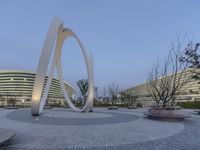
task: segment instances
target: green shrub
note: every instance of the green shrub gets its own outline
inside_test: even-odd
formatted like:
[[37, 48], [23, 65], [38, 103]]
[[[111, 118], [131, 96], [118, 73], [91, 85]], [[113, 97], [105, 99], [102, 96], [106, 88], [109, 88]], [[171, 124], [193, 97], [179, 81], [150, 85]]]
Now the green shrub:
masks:
[[181, 102], [177, 103], [177, 105], [183, 108], [192, 109], [200, 109], [200, 101], [195, 101], [191, 102]]
[[130, 106], [127, 104], [114, 104], [106, 103], [102, 103], [98, 102], [100, 103], [94, 103], [94, 107], [107, 107], [112, 106], [125, 107]]

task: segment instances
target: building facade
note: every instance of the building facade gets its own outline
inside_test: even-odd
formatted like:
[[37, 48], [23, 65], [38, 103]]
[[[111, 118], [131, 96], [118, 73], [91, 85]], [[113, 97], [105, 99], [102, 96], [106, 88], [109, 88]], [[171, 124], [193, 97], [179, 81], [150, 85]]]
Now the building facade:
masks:
[[[34, 82], [35, 77], [35, 73], [27, 71], [12, 70], [10, 71], [6, 70], [4, 71], [0, 71], [0, 96], [6, 99], [10, 98], [14, 98], [19, 102], [27, 102], [31, 103], [32, 93]], [[58, 79], [53, 78], [50, 88], [49, 94], [48, 95], [48, 99], [54, 101], [63, 101], [64, 99], [64, 97], [62, 91], [60, 87], [60, 84]], [[73, 88], [72, 87], [72, 86], [65, 82], [65, 86], [67, 94], [72, 98], [73, 98], [75, 93]], [[45, 83], [43, 87], [43, 92], [46, 85], [46, 81], [47, 83], [48, 76], [46, 76], [45, 79]]]
[[[177, 102], [184, 101], [200, 101], [200, 80], [194, 78], [190, 78], [192, 79], [182, 87], [178, 94]], [[138, 101], [139, 101], [145, 105], [153, 105], [151, 104], [155, 102], [153, 100], [148, 94], [147, 90], [147, 86], [148, 82], [141, 84], [133, 87], [126, 90], [124, 91], [127, 93], [133, 95], [138, 96]], [[186, 74], [186, 77], [191, 75], [191, 71], [188, 70]], [[171, 75], [168, 76], [164, 78], [170, 78]], [[182, 80], [184, 79], [180, 79], [180, 83]], [[160, 79], [163, 78], [165, 77], [160, 77]]]

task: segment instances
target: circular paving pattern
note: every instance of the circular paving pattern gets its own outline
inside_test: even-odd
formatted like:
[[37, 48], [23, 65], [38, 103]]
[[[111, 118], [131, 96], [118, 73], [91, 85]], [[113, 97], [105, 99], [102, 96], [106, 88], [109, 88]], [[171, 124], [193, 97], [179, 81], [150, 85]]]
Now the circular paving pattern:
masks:
[[125, 149], [138, 150], [147, 150], [151, 149], [160, 150], [198, 150], [200, 146], [200, 118], [196, 115], [192, 115], [192, 117], [181, 122], [171, 122], [152, 120], [145, 118], [143, 114], [144, 110], [129, 110], [125, 109], [113, 110], [112, 111], [105, 109], [95, 108], [95, 112], [91, 113], [75, 113], [65, 109], [59, 109], [45, 110], [45, 113], [38, 117], [31, 117], [29, 109], [11, 110], [5, 110], [0, 112], [0, 127], [7, 127], [16, 130], [17, 135], [12, 143], [5, 148], [10, 149], [23, 149], [21, 150], [30, 149], [81, 149], [117, 149], [121, 150]]
[[20, 110], [17, 110], [12, 112], [7, 115], [7, 118], [13, 120], [23, 122], [34, 123], [38, 124], [57, 125], [97, 125], [110, 124], [123, 123], [133, 121], [138, 119], [139, 118], [135, 115], [131, 114], [126, 114], [114, 112], [108, 112], [106, 113], [102, 112], [82, 113], [73, 112], [61, 109], [51, 110], [47, 110], [44, 112], [39, 116], [33, 117], [31, 114], [30, 110], [24, 109]]
[[[167, 137], [163, 139], [161, 139], [150, 141], [138, 143], [131, 144], [117, 145], [113, 147], [111, 147], [109, 146], [104, 149], [114, 149], [119, 150], [123, 149], [140, 150], [150, 150], [148, 149], [155, 150], [153, 149], [160, 150], [200, 150], [200, 117], [196, 117], [188, 119], [182, 123], [184, 123], [184, 130], [178, 134], [177, 134], [173, 136]], [[95, 148], [99, 149], [98, 147]]]

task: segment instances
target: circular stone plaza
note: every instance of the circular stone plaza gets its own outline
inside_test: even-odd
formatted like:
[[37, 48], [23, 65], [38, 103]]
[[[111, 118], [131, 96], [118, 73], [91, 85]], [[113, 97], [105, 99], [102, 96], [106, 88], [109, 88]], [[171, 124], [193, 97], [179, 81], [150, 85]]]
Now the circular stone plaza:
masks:
[[186, 114], [192, 116], [182, 121], [169, 121], [153, 120], [149, 119], [144, 116], [145, 108], [137, 109], [130, 109], [120, 108], [117, 110], [109, 110], [106, 108], [94, 108], [94, 112], [90, 113], [77, 113], [68, 108], [61, 108], [45, 109], [43, 113], [39, 116], [32, 116], [30, 108], [23, 108], [15, 110], [0, 109], [0, 128], [8, 128], [16, 131], [16, 136], [1, 145], [1, 149], [25, 149], [78, 149], [115, 149], [124, 150], [122, 149], [143, 150], [145, 149], [150, 150], [196, 150], [200, 149], [200, 115], [195, 114], [193, 110], [181, 110]]
[[[178, 34], [171, 48], [167, 46], [172, 34], [184, 31], [189, 31], [194, 35], [199, 33], [198, 19], [199, 4], [192, 2], [191, 4], [183, 2], [166, 3], [155, 1], [146, 2], [114, 1], [95, 2], [89, 1], [61, 1], [54, 1], [26, 2], [22, 0], [15, 2], [0, 1], [1, 28], [0, 32], [1, 68], [10, 67], [14, 69], [27, 68], [35, 71], [4, 70], [0, 71], [0, 150], [134, 150], [200, 150], [200, 75], [199, 71], [200, 61], [200, 54], [196, 52], [200, 49], [200, 36], [197, 35], [197, 41], [189, 36]], [[146, 83], [121, 91], [124, 87], [144, 81], [148, 77]], [[156, 61], [151, 69], [149, 64], [158, 56], [163, 56]], [[87, 44], [91, 52], [87, 50], [81, 39]], [[104, 84], [113, 82], [106, 89]], [[65, 79], [70, 82], [75, 81], [75, 85], [67, 83]], [[42, 46], [40, 40], [46, 35]], [[149, 68], [151, 71], [147, 77], [146, 72]], [[167, 58], [162, 55], [168, 51]], [[104, 91], [98, 92], [99, 86]], [[76, 48], [80, 50], [80, 54], [76, 52]], [[74, 90], [76, 85], [80, 91]], [[48, 22], [51, 17], [53, 22]], [[115, 83], [121, 83], [122, 87]], [[34, 65], [38, 64], [37, 69]], [[81, 73], [83, 68], [85, 72]]]

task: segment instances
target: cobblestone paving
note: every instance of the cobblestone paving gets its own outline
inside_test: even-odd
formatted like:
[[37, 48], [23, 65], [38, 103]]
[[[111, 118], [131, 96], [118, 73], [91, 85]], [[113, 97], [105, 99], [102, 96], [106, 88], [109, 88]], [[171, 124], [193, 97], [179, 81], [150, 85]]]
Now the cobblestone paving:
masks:
[[[192, 113], [194, 111], [183, 110], [192, 116], [192, 117], [181, 122], [173, 122], [157, 121], [146, 119], [143, 114], [144, 110], [132, 110], [122, 109], [114, 111], [109, 111], [105, 109], [96, 109], [97, 118], [104, 122], [103, 123], [87, 125], [83, 124], [75, 125], [65, 123], [65, 127], [58, 122], [59, 127], [54, 124], [44, 124], [44, 122], [37, 124], [29, 121], [25, 122], [22, 118], [13, 118], [13, 111], [1, 111], [0, 116], [0, 127], [8, 126], [10, 128], [14, 128], [17, 132], [17, 137], [10, 143], [0, 148], [3, 149], [9, 149], [13, 150], [18, 149], [22, 150], [29, 149], [74, 149], [81, 150], [86, 149], [90, 150], [97, 149], [108, 150], [112, 149], [119, 150], [186, 150], [200, 150], [200, 116]], [[62, 116], [62, 119], [71, 119], [72, 116], [77, 122], [81, 123], [79, 119], [84, 119], [84, 114], [80, 114], [80, 116], [71, 112], [67, 112], [69, 116]], [[56, 109], [50, 111], [54, 117], [58, 118], [58, 114], [61, 115], [66, 110], [54, 110]], [[85, 119], [94, 119], [94, 115], [85, 114]], [[124, 122], [120, 122], [121, 118], [126, 118]], [[44, 117], [49, 116], [46, 113]], [[126, 115], [129, 119], [127, 121]], [[119, 123], [115, 120], [119, 120]]]
[[[48, 110], [40, 116], [34, 117], [31, 116], [31, 114], [30, 110], [17, 110], [10, 113], [7, 116], [9, 119], [22, 122], [26, 122], [39, 124], [56, 125], [82, 125], [80, 126], [87, 125], [94, 125], [113, 124], [122, 122], [123, 123], [133, 121], [137, 119], [138, 119], [138, 117], [132, 114], [125, 114], [117, 112], [113, 113], [111, 111], [107, 114], [101, 112], [97, 113], [96, 112], [92, 113], [79, 113], [63, 111], [63, 109], [59, 110]], [[94, 115], [98, 115], [96, 119]]]
[[[111, 146], [104, 147], [103, 149], [107, 150], [113, 149], [118, 150], [161, 150], [200, 150], [200, 118], [191, 118], [184, 122], [184, 130], [178, 134], [173, 136], [156, 140], [144, 142], [141, 142], [132, 144], [128, 144]], [[97, 147], [93, 147], [89, 149], [101, 149], [103, 148]]]

